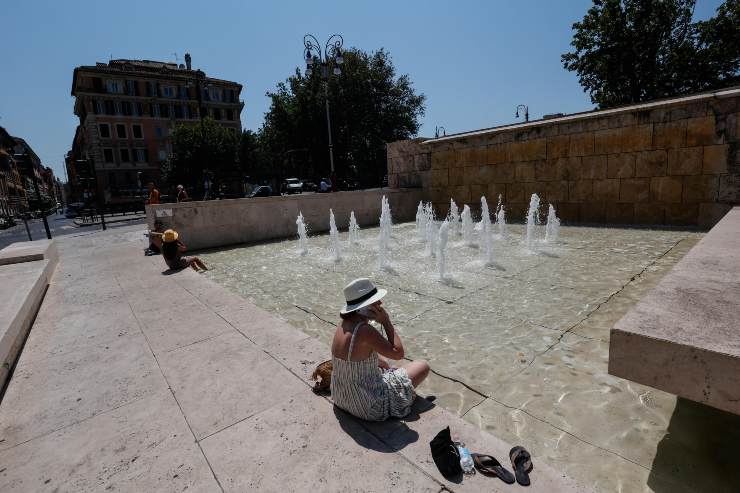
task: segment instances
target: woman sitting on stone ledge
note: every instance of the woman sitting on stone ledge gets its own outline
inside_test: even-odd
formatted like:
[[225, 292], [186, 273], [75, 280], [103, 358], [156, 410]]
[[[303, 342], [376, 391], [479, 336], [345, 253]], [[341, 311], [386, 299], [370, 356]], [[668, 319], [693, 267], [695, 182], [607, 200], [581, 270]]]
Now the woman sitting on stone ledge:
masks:
[[[331, 347], [333, 368], [331, 380], [331, 394], [335, 405], [359, 418], [372, 421], [381, 421], [391, 417], [404, 417], [409, 413], [415, 397], [415, 389], [428, 375], [430, 368], [427, 362], [422, 360], [409, 363], [401, 368], [392, 368], [379, 355], [398, 361], [404, 357], [403, 345], [391, 322], [388, 313], [383, 309], [381, 299], [387, 294], [386, 290], [376, 288], [369, 279], [361, 278], [353, 281], [343, 289], [347, 305], [339, 312], [342, 320], [335, 333]], [[373, 319], [381, 324], [385, 332], [387, 339], [367, 322]]]
[[187, 250], [186, 246], [178, 240], [178, 233], [172, 229], [168, 229], [162, 235], [162, 254], [168, 267], [174, 270], [183, 269], [189, 266], [193, 268], [196, 272], [208, 270], [206, 266], [199, 257], [191, 256], [182, 256], [182, 253]]

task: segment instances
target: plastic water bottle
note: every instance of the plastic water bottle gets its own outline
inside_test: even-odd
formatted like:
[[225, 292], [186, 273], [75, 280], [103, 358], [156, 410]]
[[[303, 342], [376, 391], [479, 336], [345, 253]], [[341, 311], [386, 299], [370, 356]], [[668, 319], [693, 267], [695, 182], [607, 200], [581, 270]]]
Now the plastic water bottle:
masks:
[[468, 449], [466, 448], [464, 443], [460, 441], [457, 435], [452, 438], [458, 449], [460, 456], [460, 464], [464, 474], [468, 475], [474, 473], [474, 463], [471, 455]]

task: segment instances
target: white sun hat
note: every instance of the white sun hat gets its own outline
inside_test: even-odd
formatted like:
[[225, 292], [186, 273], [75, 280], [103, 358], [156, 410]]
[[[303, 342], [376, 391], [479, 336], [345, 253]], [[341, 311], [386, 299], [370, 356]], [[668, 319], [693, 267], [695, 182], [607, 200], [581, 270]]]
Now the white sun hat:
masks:
[[343, 290], [346, 302], [346, 304], [340, 313], [345, 314], [370, 305], [383, 298], [388, 292], [384, 289], [377, 289], [369, 279], [365, 278], [358, 278], [349, 283]]

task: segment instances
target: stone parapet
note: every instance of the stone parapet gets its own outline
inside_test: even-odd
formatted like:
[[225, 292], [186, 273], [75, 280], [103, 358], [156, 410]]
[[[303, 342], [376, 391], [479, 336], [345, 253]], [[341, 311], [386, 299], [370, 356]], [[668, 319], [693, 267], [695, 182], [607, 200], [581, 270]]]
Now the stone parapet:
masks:
[[[740, 371], [740, 338], [737, 331], [740, 321], [737, 305], [740, 293], [740, 208], [736, 207], [727, 214], [657, 285], [611, 329], [609, 352], [609, 373], [736, 414], [740, 414], [740, 387], [737, 383], [737, 376]], [[665, 215], [690, 216], [697, 213], [697, 207], [679, 205], [674, 208], [666, 208]], [[719, 216], [716, 211], [707, 211], [709, 215]]]
[[735, 204], [740, 203], [740, 87], [722, 91], [525, 123], [426, 140], [401, 141], [388, 144], [389, 186], [422, 186], [425, 200], [432, 201], [440, 215], [445, 215], [451, 198], [478, 211], [481, 196], [485, 195], [489, 203], [497, 201], [499, 195], [508, 208], [507, 218], [522, 221], [532, 192], [540, 195], [543, 208], [552, 203], [565, 221], [710, 227]]
[[208, 201], [197, 201], [172, 204], [146, 205], [148, 226], [153, 229], [155, 219], [160, 220], [165, 227], [177, 230], [183, 242], [191, 249], [201, 249], [297, 236], [296, 219], [301, 212], [311, 233], [329, 231], [329, 209], [333, 209], [338, 229], [348, 228], [350, 214], [353, 210], [360, 226], [378, 225], [381, 209], [381, 197], [386, 196], [389, 201], [394, 221], [410, 221], [415, 217], [416, 207], [422, 196], [421, 189], [398, 189], [377, 189], [331, 193], [304, 194], [288, 196]]

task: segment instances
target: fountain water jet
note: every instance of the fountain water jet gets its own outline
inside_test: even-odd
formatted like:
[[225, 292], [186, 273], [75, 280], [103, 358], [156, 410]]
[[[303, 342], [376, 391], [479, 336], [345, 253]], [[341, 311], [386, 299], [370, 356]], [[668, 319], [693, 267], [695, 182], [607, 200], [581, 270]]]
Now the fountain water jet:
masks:
[[299, 210], [299, 214], [296, 220], [297, 230], [299, 238], [299, 252], [302, 257], [308, 254], [308, 243], [307, 230], [305, 222], [301, 212]]
[[540, 200], [537, 194], [533, 193], [531, 198], [527, 215], [526, 233], [525, 242], [527, 248], [532, 249], [534, 245], [535, 237], [535, 227], [539, 221], [539, 213], [538, 212]]
[[360, 228], [357, 222], [353, 211], [351, 211], [349, 226], [349, 244], [352, 245], [359, 243], [359, 232]]
[[465, 245], [469, 246], [473, 246], [473, 231], [474, 227], [469, 206], [468, 205], [464, 205], [462, 214], [461, 215], [463, 240]]
[[382, 269], [386, 269], [390, 268], [389, 251], [389, 247], [392, 224], [391, 212], [388, 200], [384, 195], [381, 202], [381, 210], [379, 239], [378, 250], [378, 255], [379, 267]]
[[417, 235], [420, 241], [426, 241], [426, 213], [425, 208], [421, 200], [418, 205], [415, 219], [416, 221], [416, 229]]
[[498, 231], [500, 239], [506, 238], [507, 234], [506, 227], [506, 216], [501, 194], [499, 194], [497, 207], [495, 217], [496, 215], [496, 224], [498, 227]]
[[449, 230], [451, 223], [448, 221], [444, 221], [439, 228], [438, 237], [438, 247], [437, 262], [439, 277], [443, 282], [446, 278], [446, 249], [448, 240]]
[[448, 216], [448, 220], [450, 224], [449, 230], [450, 228], [452, 234], [456, 235], [460, 234], [460, 219], [459, 210], [456, 204], [453, 199], [450, 199], [450, 208]]
[[436, 246], [437, 242], [438, 231], [432, 219], [427, 222], [427, 242], [426, 246], [425, 255], [432, 257], [436, 256], [437, 250]]
[[338, 230], [336, 226], [334, 213], [332, 209], [330, 209], [330, 250], [332, 254], [331, 257], [334, 262], [338, 262], [341, 261], [341, 251]]
[[549, 204], [545, 237], [545, 243], [553, 243], [557, 242], [558, 237], [559, 233], [560, 221], [556, 214], [555, 207], [551, 204]]

